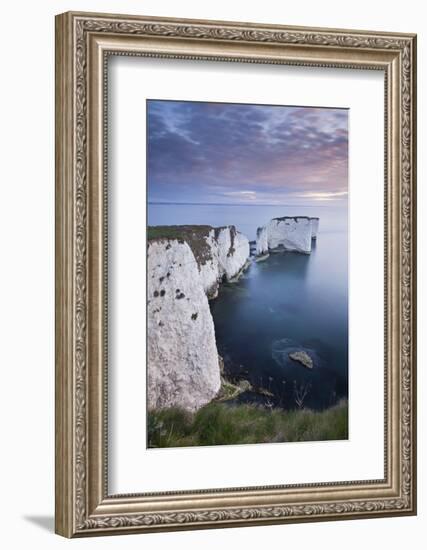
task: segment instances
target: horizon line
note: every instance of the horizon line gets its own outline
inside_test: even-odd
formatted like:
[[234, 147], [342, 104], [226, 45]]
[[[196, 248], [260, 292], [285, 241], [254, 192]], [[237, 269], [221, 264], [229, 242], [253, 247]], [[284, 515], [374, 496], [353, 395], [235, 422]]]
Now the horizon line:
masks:
[[326, 207], [326, 204], [291, 204], [283, 203], [279, 204], [269, 203], [217, 203], [195, 202], [179, 202], [157, 201], [146, 201], [150, 205], [178, 205], [213, 206], [251, 206], [255, 207], [260, 206], [290, 207], [296, 207], [300, 208], [308, 207], [313, 208], [322, 207]]

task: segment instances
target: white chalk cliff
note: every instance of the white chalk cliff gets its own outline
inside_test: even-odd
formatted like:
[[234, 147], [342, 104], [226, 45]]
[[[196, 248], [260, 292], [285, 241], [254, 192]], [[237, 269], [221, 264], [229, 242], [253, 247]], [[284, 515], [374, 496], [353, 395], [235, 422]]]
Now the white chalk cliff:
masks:
[[217, 295], [219, 282], [224, 278], [230, 280], [238, 275], [247, 263], [249, 256], [249, 243], [247, 238], [235, 230], [234, 226], [215, 228], [207, 226], [167, 226], [156, 229], [155, 238], [149, 238], [147, 259], [148, 347], [148, 409], [157, 409], [177, 406], [193, 412], [213, 399], [220, 389], [220, 373], [213, 321], [207, 298]]
[[317, 239], [317, 237], [319, 226], [319, 218], [317, 217], [311, 217], [310, 220], [311, 220], [312, 232], [312, 239]]
[[317, 238], [319, 219], [302, 216], [298, 216], [292, 217], [287, 216], [280, 218], [274, 218], [265, 226], [258, 228], [257, 233], [256, 250], [257, 256], [267, 254], [269, 251], [281, 249], [289, 251], [293, 251], [307, 254], [311, 254], [312, 239]]
[[219, 284], [224, 277], [228, 282], [238, 275], [245, 266], [250, 254], [250, 250], [249, 241], [247, 237], [236, 230], [234, 226], [227, 226], [219, 228], [211, 228], [205, 238], [206, 242], [210, 249], [208, 254], [204, 257], [199, 269], [203, 286], [209, 298], [213, 298], [217, 296]]
[[268, 233], [267, 226], [262, 226], [257, 229], [256, 248], [256, 255], [259, 256], [263, 255], [268, 253]]

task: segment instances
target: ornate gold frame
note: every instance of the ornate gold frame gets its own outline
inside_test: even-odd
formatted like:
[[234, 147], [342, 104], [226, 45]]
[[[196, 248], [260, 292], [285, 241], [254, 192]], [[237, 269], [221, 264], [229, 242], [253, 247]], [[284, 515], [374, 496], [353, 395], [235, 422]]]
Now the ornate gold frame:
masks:
[[[341, 519], [416, 514], [416, 394], [415, 389], [416, 329], [416, 221], [415, 212], [416, 36], [408, 34], [288, 27], [225, 22], [201, 21], [67, 12], [56, 17], [56, 511], [56, 532], [66, 537]], [[106, 259], [105, 238], [105, 177], [106, 57], [113, 54], [332, 67], [363, 68], [385, 71], [386, 258], [385, 471], [385, 479], [352, 482], [151, 494], [108, 495], [106, 475], [106, 293], [104, 273]]]

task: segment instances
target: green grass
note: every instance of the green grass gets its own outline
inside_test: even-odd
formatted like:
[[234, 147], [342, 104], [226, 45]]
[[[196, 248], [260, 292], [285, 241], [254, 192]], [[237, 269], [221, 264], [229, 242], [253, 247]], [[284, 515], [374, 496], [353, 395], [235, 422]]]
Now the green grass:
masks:
[[211, 226], [203, 225], [177, 225], [173, 226], [149, 226], [147, 229], [147, 233], [148, 241], [168, 239], [174, 239], [180, 242], [187, 242], [191, 249], [199, 265], [202, 265], [212, 258], [212, 251], [206, 239], [213, 228]]
[[172, 447], [239, 444], [275, 442], [336, 440], [348, 439], [348, 402], [344, 400], [335, 406], [320, 412], [307, 409], [288, 411], [277, 409], [269, 410], [265, 408], [250, 404], [234, 405], [223, 403], [210, 403], [193, 414], [176, 408], [150, 412], [148, 416], [148, 447]]
[[147, 233], [148, 240], [157, 239], [184, 239], [190, 235], [196, 234], [204, 236], [208, 235], [212, 227], [205, 225], [171, 225], [167, 226], [148, 226]]

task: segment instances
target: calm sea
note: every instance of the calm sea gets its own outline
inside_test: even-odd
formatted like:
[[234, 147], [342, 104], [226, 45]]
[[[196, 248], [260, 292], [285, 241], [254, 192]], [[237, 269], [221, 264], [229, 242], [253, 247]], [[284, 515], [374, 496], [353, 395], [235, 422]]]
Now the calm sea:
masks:
[[[226, 371], [231, 378], [249, 380], [256, 390], [242, 395], [239, 401], [257, 401], [285, 408], [294, 408], [301, 405], [322, 410], [348, 395], [348, 257], [347, 208], [343, 206], [278, 207], [274, 206], [149, 204], [149, 225], [194, 224], [206, 224], [214, 226], [233, 225], [251, 240], [255, 239], [257, 227], [266, 223], [272, 218], [287, 215], [319, 216], [320, 220], [319, 234], [310, 255], [291, 253], [271, 254], [266, 261], [252, 264], [237, 284], [222, 284], [218, 298], [210, 302], [219, 352], [224, 358]], [[314, 369], [308, 369], [290, 359], [288, 354], [302, 349], [313, 359]]]

